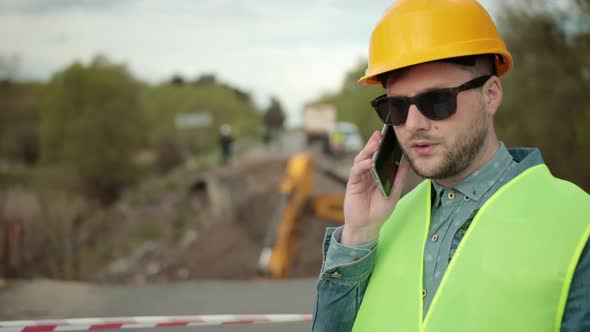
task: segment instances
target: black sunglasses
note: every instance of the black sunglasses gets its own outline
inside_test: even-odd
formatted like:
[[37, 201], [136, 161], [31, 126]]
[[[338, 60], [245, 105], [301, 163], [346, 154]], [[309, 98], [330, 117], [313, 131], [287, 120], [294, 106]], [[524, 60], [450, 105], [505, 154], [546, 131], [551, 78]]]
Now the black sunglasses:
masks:
[[386, 124], [398, 126], [406, 122], [410, 106], [414, 104], [425, 117], [432, 120], [441, 120], [446, 119], [453, 115], [456, 111], [458, 93], [483, 86], [492, 76], [490, 75], [485, 75], [476, 78], [456, 87], [446, 88], [428, 91], [412, 97], [389, 97], [386, 95], [382, 95], [371, 101], [371, 105], [375, 110], [382, 121]]

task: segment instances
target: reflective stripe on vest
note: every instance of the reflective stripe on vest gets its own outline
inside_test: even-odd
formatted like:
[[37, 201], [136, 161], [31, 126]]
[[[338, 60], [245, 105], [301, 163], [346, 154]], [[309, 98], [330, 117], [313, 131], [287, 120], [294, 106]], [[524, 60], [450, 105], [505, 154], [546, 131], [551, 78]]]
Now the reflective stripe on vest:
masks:
[[430, 200], [431, 182], [426, 180], [403, 198], [380, 232], [375, 267], [353, 328], [354, 332], [411, 331], [559, 331], [571, 280], [581, 253], [590, 235], [590, 196], [573, 184], [553, 177], [545, 165], [539, 165], [525, 171], [501, 188], [482, 206], [460, 244], [446, 271], [426, 317], [423, 321], [422, 283], [424, 249], [430, 222]]

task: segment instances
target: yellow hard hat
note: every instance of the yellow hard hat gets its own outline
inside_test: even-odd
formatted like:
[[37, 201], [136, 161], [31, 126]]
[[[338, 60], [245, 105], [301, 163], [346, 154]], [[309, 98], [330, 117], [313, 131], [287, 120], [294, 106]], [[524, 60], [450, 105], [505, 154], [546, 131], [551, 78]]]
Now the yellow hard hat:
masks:
[[494, 23], [484, 8], [476, 0], [398, 0], [387, 10], [373, 31], [370, 43], [368, 66], [364, 76], [359, 79], [358, 84], [363, 85], [380, 84], [377, 75], [398, 69], [422, 63], [456, 57], [485, 54], [495, 54], [497, 72], [500, 76], [508, 72], [512, 66], [512, 58], [500, 36]]

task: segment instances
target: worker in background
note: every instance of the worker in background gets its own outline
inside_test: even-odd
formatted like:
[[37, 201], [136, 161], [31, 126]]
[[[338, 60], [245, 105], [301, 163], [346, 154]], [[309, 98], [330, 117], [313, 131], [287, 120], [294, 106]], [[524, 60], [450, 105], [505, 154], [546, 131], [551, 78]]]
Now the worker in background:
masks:
[[265, 148], [268, 149], [270, 145], [271, 141], [271, 134], [270, 129], [266, 126], [264, 126], [262, 136], [262, 140]]
[[329, 134], [329, 151], [331, 155], [336, 157], [342, 155], [345, 151], [345, 136], [344, 131], [340, 128], [335, 127]]
[[[400, 166], [390, 198], [385, 200], [370, 175], [372, 156], [378, 147], [381, 134], [377, 130], [353, 162], [346, 190], [344, 207], [345, 225], [328, 229], [323, 247], [325, 258], [318, 284], [313, 331], [371, 331], [590, 331], [590, 196], [574, 184], [553, 177], [536, 148], [507, 148], [496, 136], [493, 119], [502, 102], [503, 92], [500, 77], [507, 74], [513, 65], [512, 58], [488, 13], [475, 0], [398, 0], [386, 12], [373, 31], [366, 75], [360, 78], [359, 85], [383, 85], [387, 93], [371, 102], [380, 117], [392, 125], [408, 161]], [[400, 193], [410, 167], [425, 180], [400, 200]], [[529, 109], [532, 118], [536, 110]]]
[[234, 139], [232, 135], [232, 127], [228, 124], [223, 124], [220, 128], [219, 142], [221, 151], [222, 160], [222, 164], [224, 165], [228, 164], [231, 158], [232, 152], [233, 143]]

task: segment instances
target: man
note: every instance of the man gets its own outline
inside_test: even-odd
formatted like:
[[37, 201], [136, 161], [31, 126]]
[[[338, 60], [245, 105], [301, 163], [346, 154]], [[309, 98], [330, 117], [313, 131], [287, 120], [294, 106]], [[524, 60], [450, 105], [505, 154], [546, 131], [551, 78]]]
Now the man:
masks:
[[232, 130], [230, 124], [224, 124], [220, 127], [219, 142], [221, 151], [222, 163], [224, 165], [228, 164], [231, 158], [232, 151], [232, 147], [234, 139], [232, 135]]
[[[590, 249], [587, 244], [590, 233], [590, 196], [574, 185], [553, 177], [545, 166], [539, 150], [530, 148], [507, 149], [496, 137], [493, 119], [502, 101], [503, 91], [499, 78], [512, 68], [512, 59], [487, 12], [475, 0], [398, 0], [384, 15], [372, 34], [368, 69], [359, 84], [382, 84], [388, 92], [371, 103], [381, 118], [391, 124], [408, 160], [399, 167], [390, 199], [384, 199], [370, 174], [371, 157], [378, 148], [381, 135], [376, 131], [353, 162], [347, 186], [344, 207], [345, 225], [336, 229], [328, 229], [324, 243], [324, 262], [319, 280], [313, 331], [557, 331], [590, 331]], [[410, 168], [426, 179], [400, 200], [400, 193]]]

